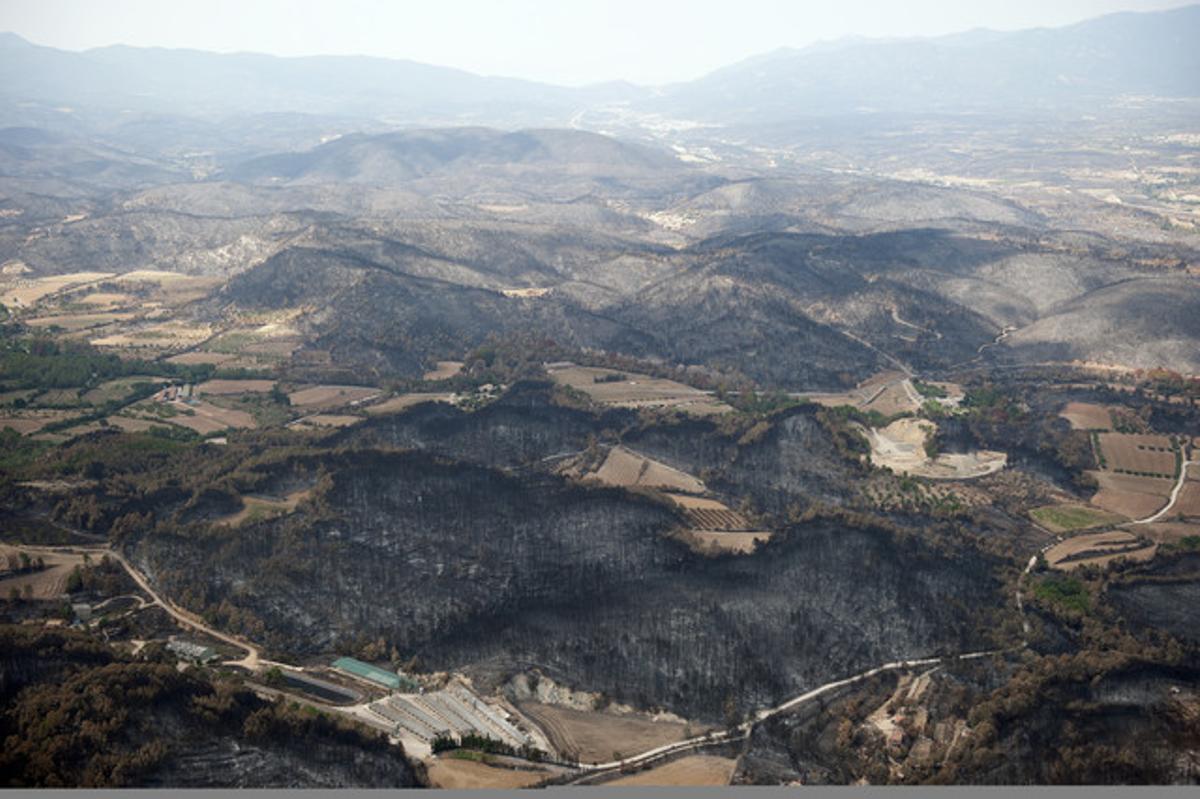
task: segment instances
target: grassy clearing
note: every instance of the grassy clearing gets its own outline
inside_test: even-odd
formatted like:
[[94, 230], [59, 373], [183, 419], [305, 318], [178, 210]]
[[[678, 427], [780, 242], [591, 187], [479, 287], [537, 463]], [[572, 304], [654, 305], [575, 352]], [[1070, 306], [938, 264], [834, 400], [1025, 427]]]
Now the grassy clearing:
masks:
[[1055, 532], [1064, 532], [1087, 529], [1099, 526], [1118, 523], [1125, 521], [1124, 517], [1098, 509], [1075, 505], [1043, 506], [1030, 510], [1030, 516], [1040, 524]]

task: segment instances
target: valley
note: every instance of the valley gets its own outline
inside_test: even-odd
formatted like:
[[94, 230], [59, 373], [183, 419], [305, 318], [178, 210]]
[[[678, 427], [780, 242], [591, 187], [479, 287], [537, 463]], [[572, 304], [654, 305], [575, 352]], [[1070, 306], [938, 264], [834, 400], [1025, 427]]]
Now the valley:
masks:
[[[66, 52], [0, 33], [0, 410], [0, 786], [509, 788], [513, 787], [1123, 783], [1194, 784], [1200, 772], [1200, 171], [1194, 38], [1200, 6], [1042, 29], [785, 48], [675, 86], [555, 87], [387, 59], [291, 58], [125, 47]], [[1149, 52], [1172, 69], [1133, 68]]]

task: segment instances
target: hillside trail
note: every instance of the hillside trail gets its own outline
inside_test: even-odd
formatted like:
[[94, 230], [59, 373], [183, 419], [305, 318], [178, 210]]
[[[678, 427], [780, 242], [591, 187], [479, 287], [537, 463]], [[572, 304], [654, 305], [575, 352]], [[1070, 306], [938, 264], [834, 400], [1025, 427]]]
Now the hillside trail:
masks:
[[1138, 520], [1131, 521], [1131, 524], [1147, 524], [1158, 521], [1169, 512], [1176, 502], [1180, 493], [1188, 479], [1188, 467], [1196, 465], [1200, 465], [1200, 460], [1186, 460], [1181, 463], [1180, 472], [1177, 481], [1169, 497], [1169, 501], [1164, 507], [1154, 514], [1148, 517]]

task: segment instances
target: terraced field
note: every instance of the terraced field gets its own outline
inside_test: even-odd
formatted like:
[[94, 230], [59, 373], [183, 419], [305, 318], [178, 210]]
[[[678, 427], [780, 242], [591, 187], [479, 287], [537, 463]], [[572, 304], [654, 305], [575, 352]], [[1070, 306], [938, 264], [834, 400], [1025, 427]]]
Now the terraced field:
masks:
[[596, 403], [618, 407], [639, 408], [671, 408], [693, 415], [707, 415], [731, 412], [732, 408], [703, 391], [671, 380], [633, 373], [626, 373], [606, 368], [558, 365], [547, 368], [549, 375], [557, 382], [585, 393]]
[[1119, 558], [1127, 558], [1137, 560], [1150, 560], [1157, 551], [1157, 544], [1149, 543], [1126, 531], [1118, 530], [1102, 533], [1086, 534], [1073, 537], [1054, 546], [1045, 553], [1046, 561], [1051, 567], [1062, 570], [1071, 570], [1087, 564], [1100, 565]]
[[638, 486], [687, 493], [703, 493], [706, 489], [703, 483], [693, 476], [621, 446], [611, 448], [601, 467], [588, 476], [605, 484], [626, 487]]

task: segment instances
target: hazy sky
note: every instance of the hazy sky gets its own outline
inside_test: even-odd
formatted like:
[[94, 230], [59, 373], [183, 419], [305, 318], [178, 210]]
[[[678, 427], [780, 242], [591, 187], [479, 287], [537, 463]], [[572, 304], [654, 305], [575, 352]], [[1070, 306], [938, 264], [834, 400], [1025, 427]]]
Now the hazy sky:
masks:
[[254, 51], [280, 55], [365, 54], [457, 67], [482, 74], [511, 76], [572, 85], [618, 79], [653, 84], [690, 79], [746, 57], [779, 48], [850, 35], [877, 37], [935, 35], [982, 27], [1004, 30], [1066, 24], [1117, 10], [1149, 10], [1189, 4], [1175, 0], [701, 0], [325, 0], [0, 0], [0, 30], [11, 30], [36, 43], [76, 50], [118, 43], [145, 46], [182, 47], [220, 51]]

